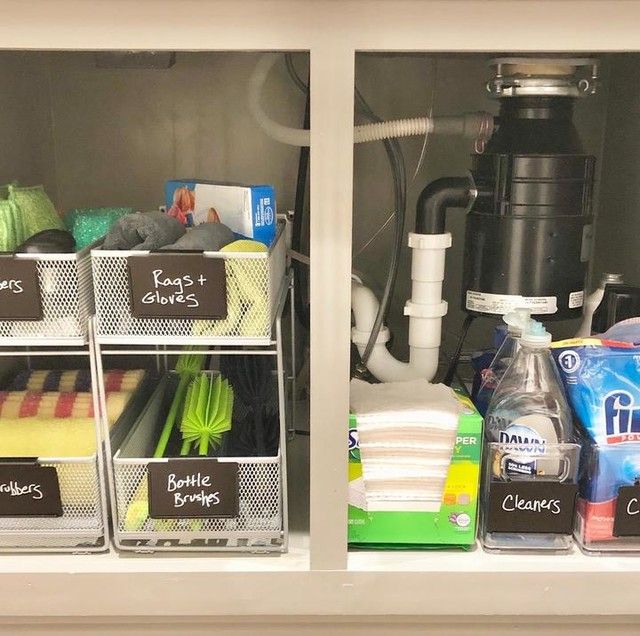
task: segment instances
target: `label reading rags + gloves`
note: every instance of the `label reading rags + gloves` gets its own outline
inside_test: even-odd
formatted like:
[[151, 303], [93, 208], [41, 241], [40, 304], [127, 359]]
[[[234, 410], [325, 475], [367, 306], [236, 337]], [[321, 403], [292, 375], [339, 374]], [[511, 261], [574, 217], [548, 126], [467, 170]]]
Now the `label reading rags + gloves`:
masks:
[[184, 253], [172, 253], [168, 254], [144, 254], [127, 257], [130, 289], [131, 314], [137, 318], [162, 318], [223, 319], [227, 317], [227, 304], [225, 263], [223, 259], [206, 257], [202, 254]]

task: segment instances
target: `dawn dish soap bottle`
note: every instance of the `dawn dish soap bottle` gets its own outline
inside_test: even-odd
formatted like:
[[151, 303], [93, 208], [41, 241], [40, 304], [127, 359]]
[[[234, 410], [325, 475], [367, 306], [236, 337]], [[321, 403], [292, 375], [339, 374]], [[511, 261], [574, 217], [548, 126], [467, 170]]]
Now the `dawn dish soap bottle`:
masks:
[[[572, 415], [566, 399], [562, 383], [550, 350], [551, 336], [540, 322], [529, 320], [520, 339], [520, 347], [494, 392], [486, 413], [486, 430], [489, 441], [499, 442], [522, 450], [524, 455], [533, 456], [544, 454], [545, 445], [572, 442], [573, 434]], [[520, 474], [536, 475], [535, 466], [529, 463], [520, 466], [514, 465], [512, 470]]]
[[488, 407], [495, 390], [514, 358], [519, 348], [519, 343], [523, 332], [531, 320], [531, 310], [524, 308], [518, 308], [504, 315], [503, 319], [507, 326], [507, 334], [488, 368], [482, 372], [482, 382], [476, 398], [475, 405], [481, 415], [486, 416]]
[[[490, 482], [532, 480], [563, 481], [577, 477], [577, 447], [567, 450], [556, 445], [573, 442], [573, 421], [558, 371], [550, 351], [551, 336], [540, 322], [529, 320], [522, 334], [518, 351], [494, 392], [487, 411], [485, 426], [487, 441], [501, 444], [488, 446], [489, 462], [485, 475]], [[537, 532], [533, 526], [530, 533], [483, 533], [483, 544], [487, 549], [564, 550], [571, 546], [571, 536]]]

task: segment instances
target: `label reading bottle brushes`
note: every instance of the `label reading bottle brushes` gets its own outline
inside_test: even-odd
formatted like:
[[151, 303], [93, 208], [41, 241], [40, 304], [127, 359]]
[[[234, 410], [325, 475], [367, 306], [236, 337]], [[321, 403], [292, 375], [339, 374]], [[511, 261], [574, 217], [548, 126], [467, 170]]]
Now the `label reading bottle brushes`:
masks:
[[627, 536], [640, 537], [640, 484], [633, 486], [624, 486], [619, 489], [614, 518], [613, 535], [618, 537]]
[[169, 254], [144, 254], [128, 257], [127, 261], [129, 274], [131, 311], [135, 318], [178, 318], [222, 319], [227, 317], [226, 273], [224, 259], [206, 257], [202, 254], [184, 253], [173, 253]]
[[492, 482], [490, 486], [487, 516], [487, 528], [489, 532], [571, 534], [573, 530], [573, 523], [577, 493], [577, 485], [553, 481], [532, 480], [528, 481]]
[[1, 256], [0, 261], [0, 320], [42, 320], [42, 304], [38, 278], [36, 261], [8, 256]]
[[170, 459], [166, 462], [150, 463], [148, 469], [149, 514], [150, 518], [226, 518], [239, 516], [238, 477], [238, 464], [233, 462], [220, 462], [215, 458], [185, 458], [183, 459]]
[[16, 459], [5, 459], [0, 465], [0, 517], [59, 517], [63, 515], [59, 482], [56, 468], [51, 466], [42, 466], [35, 462], [31, 463], [10, 463]]

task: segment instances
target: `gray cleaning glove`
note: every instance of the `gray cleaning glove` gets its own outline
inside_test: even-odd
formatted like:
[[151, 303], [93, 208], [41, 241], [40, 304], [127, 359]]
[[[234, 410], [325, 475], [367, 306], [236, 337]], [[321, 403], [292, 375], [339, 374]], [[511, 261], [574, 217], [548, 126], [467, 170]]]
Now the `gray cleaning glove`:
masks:
[[151, 212], [128, 214], [120, 218], [111, 228], [105, 238], [102, 249], [107, 250], [154, 250], [173, 243], [185, 234], [185, 229], [180, 222], [162, 212], [154, 211]]
[[211, 222], [201, 224], [189, 230], [173, 244], [165, 246], [163, 249], [168, 250], [192, 250], [217, 251], [236, 240], [231, 228], [219, 222]]

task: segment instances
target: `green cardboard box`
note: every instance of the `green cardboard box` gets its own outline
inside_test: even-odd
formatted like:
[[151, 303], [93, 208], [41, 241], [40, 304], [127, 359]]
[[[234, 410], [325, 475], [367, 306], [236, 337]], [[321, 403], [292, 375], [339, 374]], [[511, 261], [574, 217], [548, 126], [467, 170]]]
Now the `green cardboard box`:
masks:
[[433, 512], [393, 510], [389, 511], [368, 511], [362, 508], [362, 469], [357, 430], [357, 417], [352, 414], [349, 420], [349, 476], [348, 541], [352, 547], [383, 548], [422, 548], [455, 547], [467, 548], [475, 543], [477, 522], [479, 481], [482, 452], [482, 419], [469, 400], [457, 395], [468, 409], [459, 416], [458, 429], [439, 511]]

